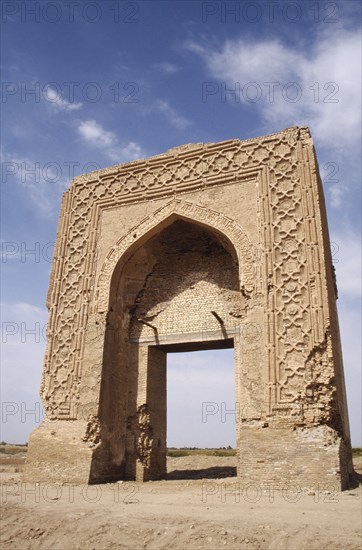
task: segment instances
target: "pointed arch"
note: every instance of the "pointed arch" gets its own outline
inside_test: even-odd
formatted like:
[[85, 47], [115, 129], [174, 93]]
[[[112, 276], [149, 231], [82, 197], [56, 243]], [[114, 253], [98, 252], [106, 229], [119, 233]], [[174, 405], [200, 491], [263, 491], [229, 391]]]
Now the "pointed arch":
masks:
[[174, 219], [179, 218], [198, 224], [215, 231], [228, 240], [234, 249], [238, 260], [240, 288], [250, 294], [254, 288], [254, 267], [253, 249], [247, 237], [241, 228], [234, 220], [219, 212], [189, 201], [174, 198], [142, 220], [124, 235], [110, 250], [103, 264], [97, 281], [95, 298], [97, 311], [101, 314], [107, 312], [112, 278], [116, 268], [122, 258], [126, 255], [129, 250], [141, 245], [160, 226], [164, 226], [168, 220], [170, 224]]

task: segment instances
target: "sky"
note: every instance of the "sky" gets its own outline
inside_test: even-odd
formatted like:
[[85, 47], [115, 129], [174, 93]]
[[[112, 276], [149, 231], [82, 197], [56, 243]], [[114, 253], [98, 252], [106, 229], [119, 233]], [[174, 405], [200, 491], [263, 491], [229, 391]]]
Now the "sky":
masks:
[[[181, 144], [252, 138], [297, 125], [309, 125], [315, 143], [326, 200], [333, 260], [336, 270], [339, 295], [338, 304], [352, 440], [353, 446], [361, 446], [361, 35], [361, 4], [356, 0], [338, 2], [308, 1], [241, 2], [163, 1], [11, 1], [3, 0], [1, 7], [2, 33], [1, 144], [2, 250], [2, 403], [1, 441], [24, 442], [42, 417], [39, 390], [45, 344], [44, 334], [47, 317], [45, 303], [61, 199], [73, 176], [111, 165], [155, 155]], [[235, 444], [235, 425], [230, 414], [222, 421], [222, 402], [228, 411], [235, 407], [232, 350], [170, 355], [168, 361], [169, 423], [168, 438], [169, 446], [226, 446]], [[213, 413], [203, 417], [207, 403], [214, 403]]]

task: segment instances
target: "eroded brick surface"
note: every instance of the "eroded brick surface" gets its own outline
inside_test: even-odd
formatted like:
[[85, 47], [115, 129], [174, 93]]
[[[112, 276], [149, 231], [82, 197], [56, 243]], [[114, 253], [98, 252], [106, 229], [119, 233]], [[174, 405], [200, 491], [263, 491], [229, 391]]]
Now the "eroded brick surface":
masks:
[[98, 482], [121, 479], [151, 480], [166, 476], [166, 357], [170, 351], [234, 346], [237, 413], [238, 476], [246, 481], [277, 485], [296, 483], [303, 488], [331, 482], [346, 488], [352, 479], [351, 448], [336, 305], [336, 283], [332, 265], [323, 195], [313, 144], [307, 128], [292, 127], [277, 134], [249, 140], [182, 146], [160, 155], [76, 178], [64, 196], [47, 303], [49, 310], [48, 342], [41, 392], [48, 419], [31, 435], [25, 479], [82, 482]]

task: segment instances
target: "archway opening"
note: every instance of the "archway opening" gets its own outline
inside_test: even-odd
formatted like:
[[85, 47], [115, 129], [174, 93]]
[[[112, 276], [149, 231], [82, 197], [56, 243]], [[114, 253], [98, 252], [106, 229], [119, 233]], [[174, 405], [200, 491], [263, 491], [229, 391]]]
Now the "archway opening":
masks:
[[116, 277], [112, 278], [104, 351], [100, 406], [101, 444], [94, 462], [95, 479], [111, 480], [116, 479], [158, 479], [166, 476], [166, 358], [170, 352], [220, 349], [232, 347], [234, 338], [247, 307], [246, 300], [240, 291], [239, 270], [236, 252], [229, 240], [216, 231], [189, 220], [173, 218], [168, 225], [161, 227], [159, 233], [152, 232], [150, 238], [134, 248]]
[[[229, 349], [208, 349], [199, 351], [167, 353], [167, 479], [177, 479], [223, 478], [236, 475], [236, 427], [237, 415], [235, 403], [235, 371], [233, 343], [231, 340]], [[224, 345], [222, 340], [218, 345]]]

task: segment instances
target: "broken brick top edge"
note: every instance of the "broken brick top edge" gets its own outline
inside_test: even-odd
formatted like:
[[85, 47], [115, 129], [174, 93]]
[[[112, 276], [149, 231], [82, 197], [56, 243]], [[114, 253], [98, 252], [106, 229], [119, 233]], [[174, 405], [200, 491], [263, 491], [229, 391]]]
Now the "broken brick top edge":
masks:
[[237, 139], [226, 140], [219, 142], [197, 143], [190, 143], [174, 147], [163, 153], [155, 155], [142, 159], [138, 159], [130, 162], [117, 164], [94, 171], [87, 174], [83, 174], [74, 178], [70, 188], [78, 184], [82, 184], [96, 180], [101, 176], [116, 174], [121, 170], [133, 169], [138, 166], [141, 168], [146, 164], [151, 164], [174, 157], [176, 158], [182, 156], [186, 157], [195, 155], [197, 152], [204, 153], [208, 150], [212, 151], [217, 149], [219, 150], [231, 145], [247, 145], [257, 142], [261, 144], [270, 140], [279, 139], [284, 136], [289, 136], [294, 135], [295, 139], [311, 138], [310, 129], [306, 126], [292, 126], [275, 133], [243, 140]]

